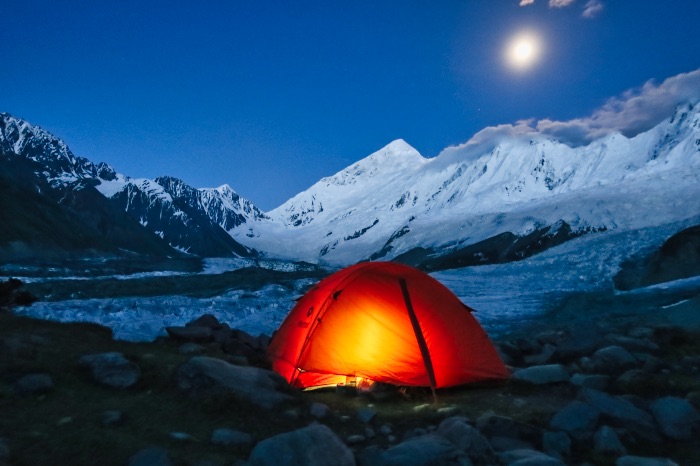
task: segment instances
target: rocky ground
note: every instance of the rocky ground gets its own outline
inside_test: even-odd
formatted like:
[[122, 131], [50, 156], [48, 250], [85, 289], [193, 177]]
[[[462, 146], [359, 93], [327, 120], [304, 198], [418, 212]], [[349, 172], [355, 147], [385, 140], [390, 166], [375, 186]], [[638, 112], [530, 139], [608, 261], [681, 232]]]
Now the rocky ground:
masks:
[[561, 464], [626, 465], [700, 465], [697, 445], [700, 438], [700, 333], [675, 326], [601, 322], [553, 329], [495, 342], [513, 375], [508, 382], [491, 386], [465, 387], [439, 391], [437, 403], [426, 390], [388, 387], [360, 394], [337, 393], [333, 390], [301, 392], [290, 389], [281, 377], [267, 369], [264, 354], [268, 337], [254, 337], [205, 315], [185, 327], [168, 328], [169, 336], [152, 343], [129, 343], [112, 340], [110, 330], [90, 324], [63, 324], [27, 319], [3, 311], [0, 322], [0, 464], [15, 465], [67, 464], [192, 465], [556, 465]]

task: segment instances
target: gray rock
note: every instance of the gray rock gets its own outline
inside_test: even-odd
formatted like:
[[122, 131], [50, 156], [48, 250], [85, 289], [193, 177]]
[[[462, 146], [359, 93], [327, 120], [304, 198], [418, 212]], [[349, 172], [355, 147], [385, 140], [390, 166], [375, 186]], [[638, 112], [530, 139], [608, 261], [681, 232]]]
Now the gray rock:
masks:
[[213, 337], [213, 332], [211, 328], [197, 326], [187, 327], [171, 326], [165, 328], [166, 331], [171, 338], [192, 342], [205, 342], [212, 341]]
[[471, 466], [471, 462], [466, 454], [454, 446], [453, 444], [443, 437], [435, 434], [429, 434], [408, 440], [386, 450], [382, 455], [382, 464], [386, 466]]
[[556, 431], [558, 432], [546, 431], [543, 436], [543, 452], [558, 459], [564, 459], [571, 455], [571, 438], [564, 432]]
[[544, 453], [536, 450], [524, 449], [518, 449], [504, 452], [499, 454], [499, 460], [504, 464], [510, 466], [566, 466], [563, 462]]
[[174, 464], [165, 448], [152, 446], [143, 449], [138, 452], [129, 459], [128, 464], [130, 466], [174, 466]]
[[651, 403], [650, 409], [662, 432], [665, 436], [675, 440], [686, 440], [691, 438], [694, 431], [698, 431], [700, 427], [700, 414], [687, 400], [669, 396], [658, 399]]
[[575, 328], [557, 344], [557, 356], [564, 360], [577, 358], [591, 353], [599, 347], [603, 340], [603, 337], [597, 329], [591, 325], [580, 325]]
[[177, 369], [175, 377], [178, 387], [192, 396], [196, 397], [228, 393], [251, 402], [263, 408], [271, 409], [292, 398], [290, 395], [277, 391], [288, 386], [285, 380], [275, 372], [254, 367], [232, 365], [220, 359], [199, 356], [192, 358]]
[[615, 466], [678, 466], [678, 464], [671, 460], [666, 458], [651, 458], [647, 457], [631, 456], [629, 455], [618, 458], [615, 463]]
[[620, 440], [615, 430], [608, 426], [601, 426], [595, 434], [594, 437], [594, 451], [601, 454], [619, 456], [626, 455], [626, 450]]
[[630, 402], [619, 397], [612, 396], [596, 390], [585, 388], [581, 390], [581, 396], [585, 401], [599, 410], [602, 415], [610, 420], [616, 425], [626, 428], [640, 438], [650, 441], [658, 442], [660, 439], [652, 416], [646, 412], [636, 407]]
[[327, 426], [319, 424], [313, 424], [307, 427], [266, 439], [257, 444], [251, 453], [248, 463], [249, 466], [295, 466], [299, 465], [314, 466], [353, 466], [357, 463], [352, 452]]
[[328, 406], [322, 403], [315, 402], [310, 405], [309, 411], [312, 416], [317, 419], [321, 419], [327, 416], [330, 410]]
[[495, 458], [493, 449], [487, 439], [475, 428], [469, 425], [464, 417], [454, 417], [445, 419], [441, 422], [436, 431], [437, 434], [443, 436], [458, 448], [466, 453], [472, 461], [478, 464], [493, 464]]
[[378, 411], [372, 407], [369, 406], [361, 408], [357, 411], [357, 418], [361, 420], [362, 422], [366, 423], [370, 423], [375, 417]]
[[630, 369], [638, 365], [637, 360], [625, 349], [619, 346], [609, 346], [598, 350], [592, 355], [591, 360], [588, 366], [583, 368], [588, 372], [606, 374], [618, 374], [628, 369]]
[[209, 442], [214, 445], [231, 446], [245, 446], [252, 445], [254, 439], [251, 434], [241, 431], [225, 428], [221, 428], [213, 431]]
[[610, 380], [610, 376], [601, 374], [580, 374], [578, 373], [573, 375], [570, 379], [570, 383], [576, 386], [596, 389], [597, 390], [603, 390], [607, 389]]
[[107, 352], [82, 356], [79, 361], [80, 365], [90, 368], [93, 379], [100, 384], [111, 388], [126, 389], [135, 385], [139, 380], [141, 375], [140, 368], [134, 363], [126, 359], [121, 353], [115, 352]]
[[14, 388], [17, 393], [21, 395], [26, 395], [47, 393], [49, 391], [55, 386], [52, 378], [49, 374], [43, 373], [34, 373], [32, 374], [27, 374], [18, 379], [14, 384]]
[[346, 443], [349, 445], [357, 445], [365, 442], [367, 438], [363, 435], [358, 434], [354, 434], [349, 436], [346, 439]]
[[595, 430], [600, 414], [600, 410], [594, 407], [589, 404], [578, 401], [573, 401], [553, 416], [550, 422], [551, 429], [558, 431], [563, 431], [571, 435], [574, 439], [583, 440], [591, 438]]
[[569, 380], [569, 373], [563, 365], [559, 364], [548, 365], [534, 366], [518, 370], [512, 376], [513, 380], [537, 385], [555, 383], [565, 382]]
[[523, 361], [522, 352], [519, 347], [511, 343], [507, 342], [498, 342], [495, 346], [501, 358], [506, 365], [513, 366], [517, 366]]

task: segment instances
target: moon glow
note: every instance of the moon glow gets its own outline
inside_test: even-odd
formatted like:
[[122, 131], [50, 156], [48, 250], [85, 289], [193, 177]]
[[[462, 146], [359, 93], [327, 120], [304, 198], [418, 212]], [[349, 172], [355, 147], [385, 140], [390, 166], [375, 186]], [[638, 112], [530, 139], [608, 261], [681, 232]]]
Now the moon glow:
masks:
[[508, 43], [505, 56], [507, 64], [512, 68], [519, 71], [524, 71], [532, 67], [538, 61], [541, 51], [541, 42], [538, 36], [531, 32], [523, 32], [512, 37]]

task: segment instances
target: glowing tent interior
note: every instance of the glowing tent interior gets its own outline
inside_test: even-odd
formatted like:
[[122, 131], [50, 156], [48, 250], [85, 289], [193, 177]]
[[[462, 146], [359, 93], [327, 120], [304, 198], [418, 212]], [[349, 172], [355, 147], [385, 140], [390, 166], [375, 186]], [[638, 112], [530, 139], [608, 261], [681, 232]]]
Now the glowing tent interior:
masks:
[[405, 386], [423, 386], [435, 389], [488, 380], [506, 379], [509, 374], [487, 335], [465, 305], [449, 290], [430, 276], [409, 266], [388, 262], [369, 262], [358, 264], [334, 273], [309, 290], [297, 303], [273, 337], [268, 350], [274, 369], [297, 388], [310, 388], [344, 383], [348, 380], [367, 380]]

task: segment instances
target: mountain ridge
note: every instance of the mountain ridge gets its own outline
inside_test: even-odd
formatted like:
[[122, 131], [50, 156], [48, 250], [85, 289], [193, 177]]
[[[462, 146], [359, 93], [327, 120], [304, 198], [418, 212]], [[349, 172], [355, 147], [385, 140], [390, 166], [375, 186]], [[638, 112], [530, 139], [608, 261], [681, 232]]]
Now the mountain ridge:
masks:
[[[265, 213], [226, 184], [216, 188], [195, 188], [174, 177], [164, 176], [151, 180], [118, 174], [110, 165], [74, 156], [63, 141], [28, 123], [3, 113], [0, 119], [0, 149], [9, 156], [17, 154], [44, 167], [34, 173], [63, 195], [81, 189], [93, 189], [176, 251], [207, 257], [267, 257], [286, 260], [301, 260], [334, 266], [346, 265], [361, 260], [406, 260], [424, 268], [449, 266], [450, 261], [472, 265], [508, 258], [514, 261], [577, 236], [607, 229], [630, 228], [652, 222], [668, 222], [700, 213], [700, 203], [691, 201], [700, 197], [700, 104], [682, 103], [667, 120], [648, 131], [629, 138], [615, 132], [583, 146], [572, 147], [539, 133], [501, 136], [446, 148], [436, 157], [426, 158], [401, 138], [316, 183], [271, 211]], [[479, 248], [496, 244], [508, 253], [504, 256]]]

